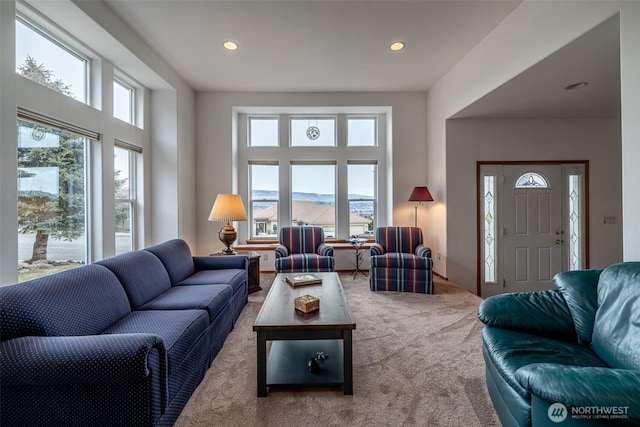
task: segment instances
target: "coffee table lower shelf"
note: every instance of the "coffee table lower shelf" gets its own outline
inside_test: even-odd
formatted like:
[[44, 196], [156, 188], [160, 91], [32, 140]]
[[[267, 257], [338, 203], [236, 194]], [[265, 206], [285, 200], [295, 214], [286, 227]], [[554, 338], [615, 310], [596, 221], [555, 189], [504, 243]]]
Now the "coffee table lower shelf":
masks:
[[[271, 387], [286, 386], [290, 387], [327, 386], [340, 385], [344, 384], [343, 361], [343, 345], [342, 340], [284, 340], [282, 341], [272, 341], [267, 361], [267, 386]], [[308, 371], [308, 363], [311, 358], [315, 357], [318, 352], [324, 352], [330, 358], [319, 361], [320, 368], [318, 372], [313, 373]]]

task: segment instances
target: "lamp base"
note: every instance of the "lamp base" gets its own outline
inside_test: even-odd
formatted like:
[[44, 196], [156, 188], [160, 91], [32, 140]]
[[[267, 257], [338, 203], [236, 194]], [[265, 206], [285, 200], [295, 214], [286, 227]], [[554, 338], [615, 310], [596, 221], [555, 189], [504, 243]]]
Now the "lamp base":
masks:
[[235, 255], [235, 251], [230, 247], [237, 238], [237, 233], [231, 224], [227, 223], [226, 225], [221, 228], [218, 235], [220, 240], [226, 247], [221, 253], [224, 255]]

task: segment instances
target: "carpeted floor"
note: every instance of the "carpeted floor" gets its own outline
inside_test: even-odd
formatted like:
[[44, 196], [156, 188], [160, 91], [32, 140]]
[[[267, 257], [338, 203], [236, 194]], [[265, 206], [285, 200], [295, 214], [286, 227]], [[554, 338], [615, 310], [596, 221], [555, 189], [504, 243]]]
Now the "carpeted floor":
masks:
[[249, 296], [249, 302], [202, 382], [191, 398], [177, 421], [176, 426], [477, 426], [483, 427], [500, 425], [486, 390], [481, 345], [481, 323], [477, 320], [476, 311], [480, 298], [447, 282], [436, 279], [434, 295], [375, 292], [370, 291], [367, 278], [360, 276], [355, 280], [348, 274], [339, 274], [357, 326], [353, 334], [354, 394], [346, 397], [340, 388], [274, 389], [264, 398], [256, 398], [256, 338], [252, 326], [274, 275], [264, 273], [261, 278], [263, 290]]

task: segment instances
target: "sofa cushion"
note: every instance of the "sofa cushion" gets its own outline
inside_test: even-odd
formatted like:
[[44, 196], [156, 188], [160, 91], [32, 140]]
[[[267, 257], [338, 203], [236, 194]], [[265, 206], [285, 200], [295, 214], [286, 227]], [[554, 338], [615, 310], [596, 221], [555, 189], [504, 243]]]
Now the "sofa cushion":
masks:
[[334, 258], [329, 256], [322, 256], [310, 253], [298, 253], [286, 257], [276, 258], [275, 261], [275, 265], [276, 271], [281, 272], [311, 271], [314, 272], [329, 272], [334, 271]]
[[126, 293], [129, 298], [132, 309], [134, 310], [170, 289], [171, 285], [168, 274], [161, 261], [152, 253], [143, 250], [125, 253], [121, 255], [96, 262], [111, 270], [116, 276], [124, 288]]
[[597, 306], [597, 287], [600, 274], [602, 270], [577, 270], [575, 271], [562, 272], [555, 275], [553, 280], [555, 285], [560, 291], [569, 309], [579, 341], [588, 345], [591, 341]]
[[202, 270], [197, 272], [191, 276], [177, 283], [179, 285], [194, 285], [229, 284], [233, 289], [234, 293], [243, 286], [243, 285], [247, 280], [247, 274], [246, 270], [238, 269], [226, 269], [222, 270]]
[[431, 269], [433, 265], [432, 259], [418, 256], [408, 253], [397, 253], [387, 253], [380, 255], [370, 257], [370, 263], [372, 267], [378, 267], [398, 269], [423, 269], [421, 270]]
[[1, 340], [5, 340], [22, 336], [74, 336], [99, 334], [105, 329], [130, 313], [129, 301], [118, 279], [107, 268], [97, 265], [88, 265], [12, 286], [0, 287], [0, 318]]
[[166, 292], [140, 307], [139, 310], [169, 310], [202, 309], [207, 310], [210, 320], [215, 319], [222, 309], [231, 302], [233, 293], [231, 286], [225, 285], [202, 285], [198, 286], [179, 286], [173, 287]]
[[615, 368], [640, 370], [640, 262], [627, 262], [610, 266], [601, 272], [598, 288], [598, 303], [592, 340], [592, 347], [597, 354], [610, 365]]
[[184, 240], [178, 239], [174, 239], [157, 245], [146, 248], [145, 250], [152, 253], [160, 259], [168, 273], [171, 283], [175, 284], [185, 279], [195, 273], [194, 263], [189, 245]]
[[503, 379], [521, 396], [525, 399], [529, 399], [529, 391], [522, 386], [516, 378], [516, 371], [522, 367], [530, 364], [542, 362], [576, 366], [595, 367], [607, 367], [607, 364], [589, 349], [577, 343], [571, 343], [551, 338], [508, 330], [490, 327], [485, 327], [482, 332], [485, 354]]
[[103, 334], [130, 334], [139, 333], [156, 335], [161, 338], [167, 351], [169, 374], [172, 368], [179, 366], [199, 339], [208, 339], [201, 336], [209, 325], [209, 316], [205, 310], [143, 310], [133, 312], [104, 331]]

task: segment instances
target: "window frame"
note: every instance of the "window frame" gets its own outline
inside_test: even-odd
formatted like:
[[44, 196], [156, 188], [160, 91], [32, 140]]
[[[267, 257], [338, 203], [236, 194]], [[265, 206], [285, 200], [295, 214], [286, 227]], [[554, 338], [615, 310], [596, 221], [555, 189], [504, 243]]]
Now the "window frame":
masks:
[[[45, 26], [41, 25], [33, 19], [20, 11], [16, 11], [14, 19], [24, 25], [44, 39], [55, 45], [83, 62], [83, 87], [84, 95], [83, 99], [75, 98], [59, 92], [63, 95], [87, 105], [91, 105], [91, 77], [92, 61], [91, 57], [83, 53], [79, 50], [71, 46], [65, 39], [54, 34], [54, 32], [48, 30]], [[15, 72], [17, 76], [30, 80], [17, 72], [18, 63], [15, 63]], [[40, 85], [54, 91], [55, 90], [44, 85]], [[18, 39], [16, 34], [15, 42], [17, 45]]]
[[[18, 108], [16, 119], [16, 130], [21, 126], [20, 122], [25, 122], [44, 127], [70, 135], [81, 139], [83, 144], [83, 171], [84, 189], [83, 193], [84, 201], [83, 211], [84, 219], [84, 261], [84, 265], [89, 264], [93, 259], [91, 235], [92, 235], [93, 225], [92, 207], [93, 205], [91, 176], [93, 175], [93, 165], [91, 161], [92, 155], [92, 143], [100, 141], [100, 134], [72, 124], [61, 121], [20, 108]], [[46, 276], [58, 272], [54, 269], [51, 271], [46, 271], [40, 277]], [[18, 250], [17, 258], [20, 263], [19, 251]], [[16, 134], [17, 138], [20, 134], [17, 130]], [[21, 147], [16, 144], [17, 151]], [[83, 264], [79, 264], [75, 268], [82, 266]], [[20, 168], [19, 163], [16, 168]], [[18, 281], [21, 281], [18, 275]], [[16, 185], [20, 185], [17, 181]]]
[[121, 77], [119, 73], [114, 73], [113, 84], [118, 85], [125, 89], [129, 91], [129, 116], [128, 120], [120, 119], [122, 118], [116, 116], [115, 111], [116, 107], [115, 98], [115, 92], [113, 95], [114, 102], [113, 103], [113, 117], [131, 125], [135, 125], [136, 119], [136, 105], [137, 89], [135, 85], [131, 84], [125, 79]]
[[[119, 204], [125, 204], [129, 205], [130, 219], [130, 245], [131, 251], [138, 249], [138, 223], [139, 219], [138, 198], [138, 166], [142, 152], [141, 148], [136, 146], [119, 140], [114, 140], [114, 155], [116, 148], [128, 152], [129, 184], [128, 198], [118, 198], [114, 192], [114, 223], [115, 221], [116, 206]], [[115, 233], [114, 235], [114, 249], [118, 255], [117, 246], [115, 244]], [[114, 180], [115, 178], [115, 163], [114, 165]]]
[[[250, 207], [252, 203], [249, 170], [249, 164], [268, 163], [279, 165], [279, 188], [278, 221], [279, 227], [291, 225], [291, 163], [322, 164], [333, 161], [336, 165], [336, 223], [335, 240], [349, 239], [348, 163], [366, 163], [375, 164], [377, 169], [373, 222], [373, 229], [380, 225], [389, 223], [392, 212], [390, 201], [392, 184], [387, 164], [391, 167], [390, 141], [387, 141], [387, 130], [391, 115], [390, 107], [347, 107], [335, 108], [323, 107], [319, 108], [305, 107], [262, 107], [258, 110], [253, 107], [234, 107], [237, 128], [234, 141], [237, 152], [234, 168], [238, 173], [234, 177], [234, 192], [241, 194]], [[301, 117], [336, 117], [336, 146], [290, 147], [290, 126], [289, 119]], [[376, 134], [379, 140], [375, 146], [347, 146], [347, 121], [349, 117], [376, 117]], [[252, 118], [261, 116], [279, 119], [279, 143], [277, 147], [251, 146], [249, 140], [250, 136], [249, 123]], [[270, 242], [273, 238], [262, 238], [252, 235], [251, 217], [248, 222], [238, 224], [239, 241], [258, 242]]]

